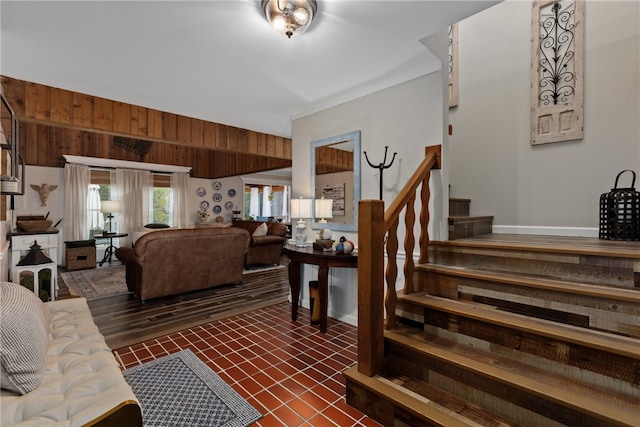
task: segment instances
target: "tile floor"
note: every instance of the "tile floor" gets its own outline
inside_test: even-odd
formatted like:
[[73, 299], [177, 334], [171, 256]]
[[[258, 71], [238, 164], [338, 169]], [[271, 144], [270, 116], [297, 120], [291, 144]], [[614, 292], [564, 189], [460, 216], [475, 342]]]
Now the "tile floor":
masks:
[[309, 310], [300, 308], [297, 322], [291, 322], [290, 303], [283, 303], [214, 322], [115, 351], [115, 356], [123, 369], [185, 349], [190, 349], [259, 411], [264, 417], [253, 426], [275, 427], [280, 426], [378, 426], [380, 425], [345, 403], [345, 382], [341, 372], [357, 361], [357, 332], [355, 327], [329, 318], [327, 334], [320, 334], [318, 327], [309, 324]]

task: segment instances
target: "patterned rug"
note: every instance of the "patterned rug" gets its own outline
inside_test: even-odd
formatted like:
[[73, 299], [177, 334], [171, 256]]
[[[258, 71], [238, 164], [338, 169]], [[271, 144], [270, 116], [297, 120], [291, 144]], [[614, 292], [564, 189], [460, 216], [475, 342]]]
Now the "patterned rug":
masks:
[[113, 267], [83, 270], [61, 273], [60, 276], [69, 289], [70, 294], [84, 297], [89, 301], [125, 294], [129, 292], [126, 285], [125, 276], [125, 265], [118, 265]]
[[143, 423], [145, 427], [173, 426], [203, 426], [245, 427], [260, 419], [262, 415], [227, 384], [193, 353], [189, 350], [184, 350], [128, 369], [123, 372], [125, 378], [142, 405]]

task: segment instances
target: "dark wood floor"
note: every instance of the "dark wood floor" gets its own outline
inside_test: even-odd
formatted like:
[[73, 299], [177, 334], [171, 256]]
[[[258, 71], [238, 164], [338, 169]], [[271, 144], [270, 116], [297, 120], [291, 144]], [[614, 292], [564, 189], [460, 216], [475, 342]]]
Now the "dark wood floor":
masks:
[[[275, 270], [245, 272], [243, 283], [238, 285], [229, 285], [180, 295], [154, 299], [141, 303], [132, 295], [124, 295], [92, 301], [88, 303], [95, 322], [110, 348], [114, 350], [133, 345], [154, 338], [234, 315], [288, 301], [289, 291], [287, 266], [286, 258], [281, 261], [282, 268]], [[69, 296], [68, 290], [63, 281], [59, 281], [60, 285], [59, 299]]]

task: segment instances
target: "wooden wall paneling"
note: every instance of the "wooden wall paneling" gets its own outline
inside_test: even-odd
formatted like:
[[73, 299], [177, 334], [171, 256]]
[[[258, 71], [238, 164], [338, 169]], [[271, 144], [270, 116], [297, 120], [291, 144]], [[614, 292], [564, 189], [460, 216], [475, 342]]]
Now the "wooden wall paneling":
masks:
[[147, 109], [147, 124], [148, 130], [147, 135], [152, 138], [163, 139], [163, 113], [157, 110]]
[[258, 140], [258, 133], [254, 131], [249, 131], [248, 134], [248, 140], [247, 153], [255, 153], [257, 152]]
[[176, 139], [179, 143], [188, 145], [192, 144], [191, 129], [191, 118], [181, 115], [177, 115], [177, 132]]
[[177, 142], [177, 119], [175, 114], [163, 112], [162, 115], [162, 139], [173, 142]]
[[26, 83], [23, 81], [9, 78], [2, 76], [2, 85], [5, 97], [9, 102], [17, 117], [25, 116], [25, 87]]
[[39, 85], [34, 83], [25, 83], [25, 117], [40, 120], [49, 120], [49, 93], [46, 86]]
[[257, 149], [255, 153], [252, 154], [266, 155], [266, 151], [267, 141], [266, 142], [267, 135], [262, 133], [258, 135], [257, 144]]
[[204, 122], [204, 128], [203, 143], [204, 147], [210, 148], [214, 148], [216, 146], [217, 128], [217, 124], [212, 122]]
[[113, 102], [113, 122], [112, 126], [113, 132], [117, 133], [130, 135], [132, 134], [131, 117], [131, 106], [128, 104], [120, 102]]
[[112, 131], [113, 127], [113, 101], [107, 99], [95, 97], [94, 99], [93, 112], [93, 128], [104, 131]]
[[292, 159], [292, 141], [289, 139], [284, 139], [283, 144], [283, 158], [285, 159], [289, 159], [289, 163], [290, 163], [290, 159]]
[[193, 119], [190, 121], [191, 127], [191, 145], [195, 147], [200, 147], [204, 145], [204, 121], [197, 119]]
[[241, 130], [235, 127], [227, 127], [226, 144], [226, 148], [231, 151], [238, 151], [238, 142], [241, 137]]
[[49, 92], [50, 110], [50, 121], [64, 125], [68, 125], [72, 124], [72, 112], [73, 108], [72, 97], [72, 92], [62, 89], [54, 88], [50, 88]]
[[148, 136], [148, 113], [146, 108], [138, 106], [132, 105], [130, 107], [130, 130], [132, 135], [137, 136]]
[[215, 148], [226, 149], [227, 147], [227, 131], [228, 131], [227, 127], [222, 125], [216, 124], [216, 134], [214, 142], [214, 146]]
[[267, 151], [266, 152], [267, 156], [274, 156], [275, 154], [275, 147], [276, 143], [275, 136], [271, 135], [267, 135], [267, 148], [266, 146]]
[[[113, 136], [108, 134], [93, 133], [92, 138], [93, 146], [96, 151], [97, 155], [96, 157], [107, 158], [112, 158], [122, 160], [126, 160], [137, 161], [138, 159], [136, 155], [121, 148], [113, 144]], [[117, 148], [117, 150], [114, 155], [114, 148]]]
[[52, 142], [52, 139], [57, 139], [52, 134], [50, 126], [37, 125], [36, 147], [36, 165], [47, 166], [49, 165], [48, 160], [49, 152], [54, 150], [50, 150], [49, 147]]
[[72, 95], [72, 125], [79, 127], [89, 129], [92, 127], [93, 123], [94, 98], [90, 96], [74, 92]]
[[284, 138], [280, 137], [276, 137], [276, 141], [274, 155], [276, 157], [283, 157], [284, 149]]

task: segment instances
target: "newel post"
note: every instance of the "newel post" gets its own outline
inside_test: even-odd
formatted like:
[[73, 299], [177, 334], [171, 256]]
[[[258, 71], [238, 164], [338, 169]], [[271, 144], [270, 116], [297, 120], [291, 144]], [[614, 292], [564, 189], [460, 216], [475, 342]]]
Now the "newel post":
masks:
[[358, 236], [358, 368], [359, 372], [369, 376], [377, 374], [382, 367], [384, 354], [384, 236], [384, 202], [379, 200], [360, 200], [359, 205]]

